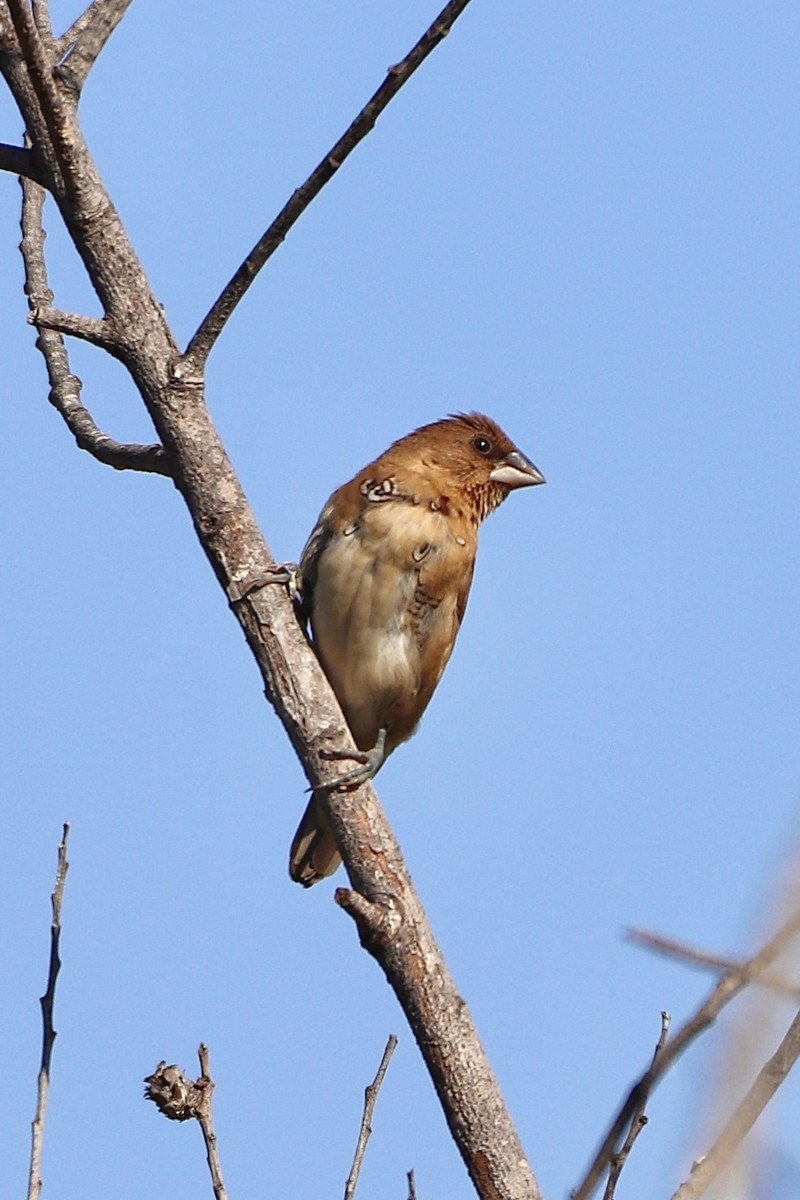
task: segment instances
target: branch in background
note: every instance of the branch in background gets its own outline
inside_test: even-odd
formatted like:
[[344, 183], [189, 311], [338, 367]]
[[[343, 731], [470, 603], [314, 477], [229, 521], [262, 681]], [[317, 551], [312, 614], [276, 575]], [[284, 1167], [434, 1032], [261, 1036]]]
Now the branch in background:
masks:
[[408, 1195], [407, 1200], [416, 1200], [416, 1192], [415, 1185], [414, 1170], [412, 1169], [407, 1172], [408, 1190]]
[[227, 1200], [227, 1193], [223, 1182], [212, 1115], [212, 1097], [214, 1086], [210, 1073], [208, 1047], [201, 1042], [198, 1053], [202, 1075], [195, 1081], [188, 1079], [182, 1070], [175, 1065], [167, 1065], [163, 1059], [153, 1074], [145, 1078], [145, 1098], [151, 1100], [167, 1119], [181, 1121], [196, 1119], [200, 1125], [205, 1144], [208, 1164], [216, 1200]]
[[645, 1105], [648, 1097], [673, 1063], [697, 1037], [714, 1023], [725, 1006], [784, 952], [800, 931], [800, 911], [792, 916], [754, 956], [724, 973], [705, 1000], [694, 1013], [664, 1045], [657, 1057], [629, 1092], [581, 1183], [571, 1194], [571, 1200], [588, 1200], [597, 1186], [604, 1172], [618, 1153], [617, 1148], [640, 1101]]
[[[172, 476], [172, 472], [167, 455], [162, 446], [119, 443], [100, 430], [81, 401], [81, 381], [71, 373], [67, 351], [60, 333], [48, 328], [40, 328], [36, 344], [45, 360], [50, 386], [49, 400], [62, 416], [80, 448], [88, 452], [99, 461], [116, 469], [129, 469]], [[42, 223], [43, 189], [28, 180], [22, 180], [23, 199], [21, 224], [22, 234], [21, 249], [25, 271], [25, 289], [34, 322], [42, 310], [52, 317], [62, 316], [50, 310], [52, 295], [48, 285], [44, 253], [45, 234]], [[91, 318], [75, 318], [79, 321]]]
[[368, 1140], [372, 1132], [371, 1122], [376, 1100], [398, 1040], [395, 1034], [390, 1034], [378, 1070], [372, 1084], [366, 1087], [365, 1092], [363, 1113], [353, 1161], [344, 1192], [344, 1200], [353, 1200]]
[[186, 374], [194, 374], [202, 370], [211, 349], [231, 314], [269, 258], [283, 241], [290, 229], [360, 141], [372, 130], [378, 117], [423, 61], [446, 35], [468, 4], [469, 0], [450, 0], [419, 41], [402, 61], [389, 68], [387, 77], [345, 132], [302, 185], [297, 189], [233, 276], [204, 319], [191, 340], [184, 355]]
[[690, 1177], [674, 1193], [672, 1200], [698, 1200], [724, 1169], [739, 1146], [800, 1056], [800, 1011], [795, 1016], [775, 1054], [766, 1062], [708, 1153], [694, 1164]]
[[51, 897], [52, 914], [50, 955], [47, 988], [40, 1000], [43, 1026], [42, 1054], [38, 1080], [36, 1113], [32, 1125], [32, 1135], [27, 1200], [38, 1200], [42, 1189], [41, 1168], [44, 1128], [49, 1090], [50, 1070], [53, 1046], [57, 1035], [53, 1025], [53, 1015], [57, 977], [60, 970], [59, 946], [61, 927], [61, 912], [65, 880], [69, 867], [66, 855], [70, 825], [66, 822], [63, 827], [62, 838], [58, 848], [58, 859], [55, 885]]
[[94, 1], [55, 44], [54, 53], [55, 61], [59, 63], [58, 74], [75, 93], [79, 94], [91, 70], [109, 38], [120, 22], [132, 0], [92, 0]]
[[[677, 958], [692, 966], [717, 972], [741, 970], [746, 963], [745, 959], [735, 956], [728, 956], [701, 950], [686, 943], [660, 934], [633, 927], [625, 931], [628, 939], [646, 948], [669, 957]], [[795, 999], [800, 995], [800, 983], [770, 971], [753, 972], [752, 981], [779, 993]]]

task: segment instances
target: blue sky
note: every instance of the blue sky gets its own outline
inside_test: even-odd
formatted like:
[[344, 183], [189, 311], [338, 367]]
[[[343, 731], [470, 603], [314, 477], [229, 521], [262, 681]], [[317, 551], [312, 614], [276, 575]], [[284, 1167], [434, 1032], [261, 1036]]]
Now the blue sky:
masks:
[[[800, 790], [798, 582], [798, 63], [800, 14], [795, 4], [473, 4], [289, 236], [226, 328], [209, 365], [208, 402], [276, 557], [296, 558], [326, 496], [398, 435], [450, 411], [477, 408], [495, 417], [548, 477], [548, 486], [514, 496], [484, 526], [475, 583], [457, 649], [417, 736], [388, 762], [378, 786], [439, 939], [480, 1030], [546, 1197], [563, 1197], [576, 1182], [619, 1100], [651, 1054], [664, 1008], [677, 1024], [707, 991], [707, 979], [626, 945], [621, 929], [641, 924], [722, 952], [752, 948], [795, 844]], [[412, 1167], [421, 1199], [472, 1193], [399, 1008], [331, 896], [342, 875], [305, 894], [286, 877], [288, 844], [304, 803], [302, 775], [176, 493], [164, 479], [110, 472], [76, 449], [49, 403], [21, 292], [17, 182], [0, 178], [0, 313], [3, 329], [4, 727], [0, 886], [6, 1149], [0, 1159], [0, 1192], [23, 1188], [40, 1041], [38, 999], [45, 982], [50, 893], [62, 820], [73, 822], [44, 1195], [142, 1196], [154, 1180], [178, 1196], [208, 1188], [198, 1129], [168, 1124], [140, 1099], [142, 1078], [163, 1058], [195, 1071], [198, 1041], [210, 1045], [223, 1169], [232, 1197], [275, 1191], [298, 1197], [340, 1194], [353, 1153], [363, 1093], [392, 1030], [400, 1039], [377, 1109], [359, 1195], [399, 1197]], [[138, 0], [115, 35], [85, 91], [82, 120], [99, 165], [178, 338], [185, 342], [244, 253], [435, 14], [423, 3], [237, 4], [235, 22], [211, 4], [149, 6]], [[708, 1038], [661, 1085], [618, 1196], [668, 1196], [706, 1140], [701, 1128], [721, 1042]], [[78, 345], [72, 360], [96, 419], [114, 438], [150, 441], [147, 417], [119, 366]], [[58, 306], [96, 313], [96, 304], [50, 210], [50, 267]], [[796, 1170], [797, 1085], [791, 1081], [765, 1135], [780, 1147], [783, 1182]], [[0, 140], [17, 140], [20, 120], [3, 96]], [[59, 23], [78, 11], [56, 4]]]

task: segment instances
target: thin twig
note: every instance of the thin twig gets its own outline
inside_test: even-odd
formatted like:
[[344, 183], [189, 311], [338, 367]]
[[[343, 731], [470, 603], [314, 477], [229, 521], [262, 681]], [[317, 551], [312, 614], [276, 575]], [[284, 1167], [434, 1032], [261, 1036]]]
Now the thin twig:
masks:
[[[633, 927], [626, 930], [626, 935], [630, 941], [645, 948], [682, 961], [698, 968], [717, 972], [741, 970], [748, 961], [740, 956], [726, 955], [705, 951], [679, 940], [655, 932]], [[800, 983], [770, 971], [754, 971], [750, 972], [752, 982], [796, 999], [800, 993]]]
[[51, 923], [50, 953], [47, 988], [40, 1000], [43, 1028], [42, 1051], [38, 1079], [36, 1112], [32, 1124], [31, 1150], [27, 1200], [38, 1200], [42, 1189], [41, 1164], [44, 1130], [49, 1090], [50, 1070], [53, 1046], [57, 1035], [53, 1023], [53, 1017], [56, 983], [60, 968], [59, 946], [61, 927], [61, 914], [64, 886], [69, 866], [66, 856], [70, 826], [66, 822], [63, 827], [62, 838], [58, 848], [58, 858], [55, 885], [51, 897], [52, 918]]
[[108, 40], [122, 19], [132, 0], [94, 0], [90, 6], [55, 44], [56, 61], [60, 63], [59, 74], [78, 95], [87, 77]]
[[800, 930], [800, 911], [780, 928], [753, 957], [725, 973], [693, 1014], [665, 1044], [656, 1064], [651, 1064], [629, 1091], [581, 1182], [571, 1194], [571, 1200], [588, 1200], [617, 1152], [617, 1148], [639, 1101], [646, 1100], [672, 1064], [698, 1036], [714, 1023], [725, 1006], [755, 978], [759, 977], [769, 965], [781, 955]]
[[408, 1195], [407, 1200], [416, 1200], [416, 1192], [415, 1185], [414, 1170], [412, 1169], [407, 1172], [408, 1188]]
[[470, 0], [451, 0], [405, 58], [389, 69], [386, 78], [349, 127], [302, 185], [295, 192], [237, 270], [197, 329], [186, 350], [183, 371], [193, 374], [202, 370], [212, 347], [231, 314], [269, 258], [282, 242], [293, 225], [362, 139], [371, 131], [378, 117], [423, 61], [448, 33], [455, 21], [465, 9]]
[[368, 1140], [372, 1132], [371, 1121], [378, 1094], [383, 1082], [388, 1066], [397, 1044], [397, 1036], [391, 1033], [387, 1041], [375, 1079], [365, 1089], [363, 1113], [354, 1158], [346, 1184], [343, 1200], [353, 1200]]
[[[628, 1131], [621, 1148], [609, 1163], [609, 1174], [606, 1189], [604, 1193], [604, 1200], [613, 1200], [620, 1175], [635, 1142], [648, 1120], [645, 1110], [650, 1089], [641, 1088], [629, 1120]], [[661, 1011], [661, 1029], [649, 1070], [651, 1076], [655, 1071], [660, 1057], [663, 1052], [670, 1026], [670, 1018], [667, 1012]]]
[[698, 1200], [730, 1161], [731, 1157], [782, 1083], [800, 1056], [800, 1012], [797, 1012], [774, 1055], [766, 1062], [707, 1154], [697, 1161], [690, 1176], [673, 1195], [672, 1200]]
[[[51, 329], [40, 328], [36, 344], [44, 358], [50, 384], [49, 399], [65, 421], [80, 448], [85, 450], [100, 462], [120, 470], [134, 470], [172, 476], [170, 461], [162, 446], [155, 444], [133, 444], [117, 442], [99, 429], [80, 399], [81, 382], [70, 370], [69, 358], [61, 334]], [[42, 223], [44, 191], [30, 180], [21, 179], [23, 196], [21, 225], [22, 233], [21, 249], [25, 272], [25, 288], [32, 314], [43, 312], [51, 313], [52, 293], [49, 289], [44, 254], [45, 235]]]
[[201, 1128], [205, 1144], [208, 1165], [211, 1177], [215, 1200], [227, 1200], [227, 1194], [223, 1180], [218, 1152], [217, 1139], [213, 1124], [212, 1111], [212, 1097], [214, 1085], [210, 1072], [209, 1053], [206, 1045], [201, 1042], [198, 1052], [201, 1070], [201, 1077], [197, 1082], [202, 1088], [201, 1099], [197, 1110], [196, 1117]]

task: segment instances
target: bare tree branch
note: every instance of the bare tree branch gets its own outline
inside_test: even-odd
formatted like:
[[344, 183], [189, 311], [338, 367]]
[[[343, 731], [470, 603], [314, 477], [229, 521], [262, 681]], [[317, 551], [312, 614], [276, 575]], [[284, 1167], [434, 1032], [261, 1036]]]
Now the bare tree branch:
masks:
[[201, 1097], [196, 1116], [202, 1132], [206, 1149], [207, 1160], [215, 1196], [215, 1200], [227, 1200], [227, 1194], [223, 1180], [218, 1152], [217, 1140], [212, 1117], [212, 1099], [214, 1084], [210, 1074], [209, 1053], [206, 1045], [202, 1042], [198, 1051], [201, 1070], [201, 1076], [197, 1083], [202, 1085]]
[[690, 1177], [674, 1193], [672, 1200], [698, 1200], [730, 1161], [733, 1154], [758, 1118], [800, 1056], [800, 1013], [798, 1011], [774, 1055], [764, 1065], [708, 1153], [694, 1164]]
[[49, 0], [31, 0], [31, 7], [34, 21], [44, 44], [49, 53], [52, 49], [53, 39], [51, 17], [49, 7]]
[[115, 0], [94, 0], [73, 22], [64, 33], [57, 38], [54, 43], [54, 62], [59, 63], [75, 44], [84, 32], [90, 28], [95, 18], [95, 9]]
[[783, 953], [800, 931], [800, 911], [792, 916], [754, 956], [724, 974], [695, 1012], [664, 1045], [658, 1056], [633, 1086], [623, 1102], [582, 1181], [571, 1194], [571, 1200], [588, 1200], [597, 1186], [604, 1172], [617, 1153], [617, 1148], [639, 1103], [644, 1103], [672, 1064], [698, 1036], [712, 1025], [729, 1002]]
[[70, 825], [66, 822], [63, 827], [62, 838], [58, 848], [58, 860], [54, 890], [51, 896], [51, 907], [52, 911], [50, 953], [47, 988], [40, 1000], [43, 1026], [42, 1052], [38, 1080], [36, 1113], [32, 1125], [32, 1137], [27, 1200], [38, 1200], [42, 1188], [41, 1169], [44, 1129], [49, 1091], [50, 1071], [53, 1046], [57, 1035], [53, 1023], [53, 1017], [56, 983], [61, 965], [59, 950], [61, 926], [61, 914], [64, 886], [69, 866], [66, 856]]
[[49, 48], [43, 39], [30, 6], [23, 0], [5, 0], [24, 58], [30, 80], [37, 97], [44, 120], [53, 141], [60, 149], [63, 145], [63, 104], [53, 73]]
[[408, 1192], [407, 1200], [416, 1200], [416, 1190], [415, 1185], [414, 1170], [412, 1169], [407, 1172]]
[[14, 29], [7, 0], [0, 0], [0, 69], [18, 106], [23, 118], [27, 132], [33, 143], [31, 151], [35, 165], [35, 172], [39, 181], [51, 191], [62, 183], [59, 164], [53, 153], [48, 124], [46, 120], [24, 56]]
[[378, 117], [423, 61], [446, 35], [468, 4], [469, 0], [451, 0], [404, 59], [389, 69], [386, 78], [349, 127], [308, 178], [292, 195], [287, 203], [247, 256], [203, 320], [187, 347], [185, 357], [192, 373], [202, 368], [214, 343], [231, 314], [269, 258], [283, 241], [290, 229], [360, 141], [372, 130]]
[[44, 182], [33, 154], [29, 149], [0, 142], [0, 170], [10, 172], [33, 180], [40, 183]]
[[28, 322], [40, 331], [45, 330], [52, 331], [84, 341], [115, 354], [119, 352], [122, 340], [114, 330], [112, 322], [107, 318], [98, 318], [54, 309], [48, 305], [30, 308]]
[[[99, 429], [80, 399], [81, 381], [71, 373], [68, 355], [61, 335], [53, 330], [42, 329], [36, 343], [45, 360], [50, 386], [49, 400], [62, 416], [80, 448], [88, 452], [99, 461], [116, 469], [129, 469], [172, 476], [167, 454], [160, 445], [125, 444], [115, 441]], [[25, 270], [25, 290], [33, 314], [49, 306], [53, 296], [48, 285], [44, 253], [45, 234], [42, 223], [43, 191], [38, 185], [22, 179], [23, 198], [21, 223], [22, 239], [20, 246]]]
[[379, 1067], [374, 1080], [365, 1090], [364, 1105], [354, 1158], [345, 1188], [344, 1200], [353, 1200], [368, 1140], [372, 1132], [371, 1122], [376, 1100], [398, 1040], [395, 1034], [391, 1034], [387, 1041]]
[[58, 74], [76, 94], [80, 93], [87, 77], [108, 40], [122, 19], [132, 0], [94, 0], [88, 8], [55, 44], [55, 61], [59, 63]]

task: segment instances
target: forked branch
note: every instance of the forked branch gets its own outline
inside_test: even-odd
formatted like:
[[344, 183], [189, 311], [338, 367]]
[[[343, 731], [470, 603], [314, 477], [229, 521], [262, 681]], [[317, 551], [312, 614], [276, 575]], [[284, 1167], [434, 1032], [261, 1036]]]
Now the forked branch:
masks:
[[55, 43], [55, 59], [59, 64], [59, 74], [78, 95], [81, 90], [90, 71], [109, 38], [123, 17], [132, 0], [94, 0], [87, 9]]
[[[67, 350], [60, 332], [45, 326], [37, 315], [44, 311], [51, 312], [52, 293], [49, 288], [44, 253], [45, 234], [42, 222], [44, 191], [32, 181], [23, 179], [21, 183], [23, 196], [21, 221], [22, 239], [20, 245], [25, 273], [25, 289], [33, 319], [39, 330], [37, 346], [44, 358], [50, 385], [49, 399], [66, 423], [79, 447], [104, 464], [120, 470], [127, 469], [172, 476], [168, 455], [160, 445], [120, 443], [101, 431], [81, 400], [81, 381], [71, 372]], [[79, 321], [89, 318], [75, 318]]]

